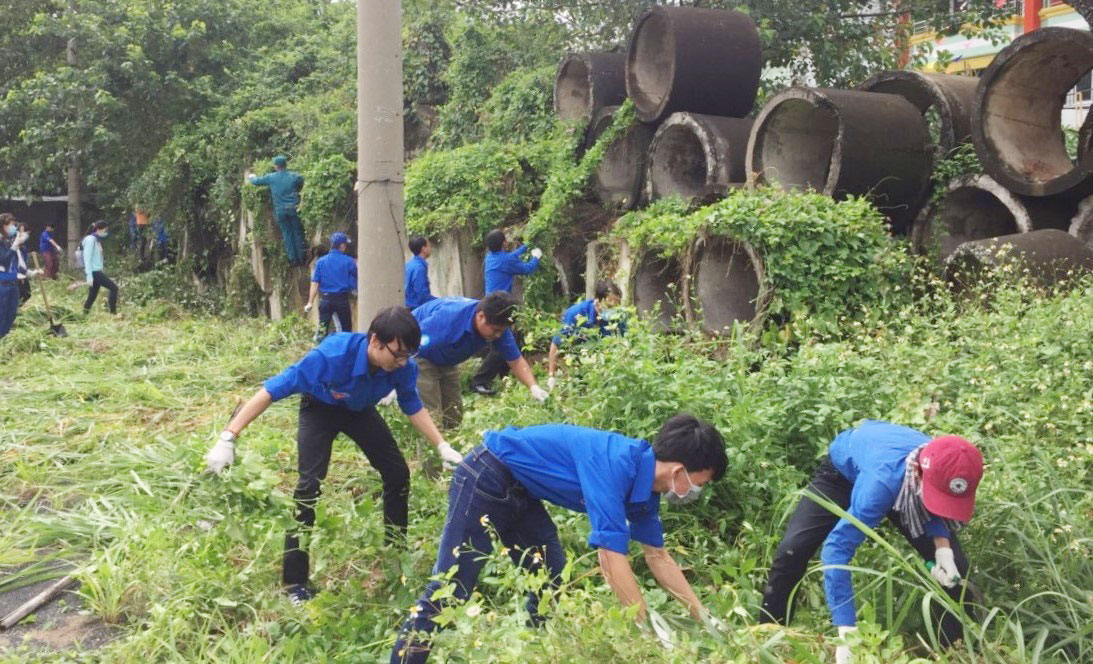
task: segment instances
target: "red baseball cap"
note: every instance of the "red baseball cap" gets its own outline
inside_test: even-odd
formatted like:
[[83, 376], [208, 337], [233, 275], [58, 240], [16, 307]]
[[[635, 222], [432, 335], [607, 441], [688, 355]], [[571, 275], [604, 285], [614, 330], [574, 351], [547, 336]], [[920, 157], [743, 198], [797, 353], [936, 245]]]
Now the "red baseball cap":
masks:
[[963, 522], [969, 521], [974, 511], [975, 494], [983, 473], [983, 458], [979, 450], [970, 442], [960, 436], [943, 436], [931, 440], [921, 451], [918, 459], [922, 473], [922, 497], [925, 508], [936, 516]]

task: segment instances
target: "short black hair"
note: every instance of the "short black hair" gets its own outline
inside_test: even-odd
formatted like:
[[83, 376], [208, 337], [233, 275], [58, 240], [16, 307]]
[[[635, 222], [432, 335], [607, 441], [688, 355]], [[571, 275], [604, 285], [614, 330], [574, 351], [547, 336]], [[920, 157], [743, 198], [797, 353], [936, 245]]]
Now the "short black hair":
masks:
[[727, 467], [727, 456], [723, 437], [713, 425], [687, 413], [678, 413], [664, 422], [653, 444], [655, 458], [659, 461], [682, 463], [688, 472], [712, 470], [714, 480], [720, 479], [724, 474]]
[[421, 338], [421, 330], [418, 322], [411, 313], [409, 309], [403, 306], [391, 306], [380, 311], [371, 322], [368, 333], [378, 338], [381, 343], [388, 344], [397, 338], [408, 352], [416, 352], [420, 346]]
[[506, 238], [504, 232], [500, 229], [494, 229], [489, 232], [486, 237], [486, 244], [489, 251], [500, 251], [503, 247]]
[[612, 281], [606, 280], [596, 282], [594, 293], [594, 298], [597, 300], [601, 300], [605, 298], [609, 295], [613, 295], [621, 297], [621, 292], [617, 285]]
[[47, 222], [44, 227], [46, 229], [53, 229], [54, 227], [54, 223], [50, 222]]
[[428, 242], [427, 238], [417, 235], [410, 238], [408, 246], [413, 255], [419, 255], [421, 251]]
[[512, 326], [516, 309], [520, 301], [513, 295], [505, 291], [497, 291], [488, 295], [479, 302], [476, 310], [485, 313], [486, 322], [491, 325], [497, 325]]

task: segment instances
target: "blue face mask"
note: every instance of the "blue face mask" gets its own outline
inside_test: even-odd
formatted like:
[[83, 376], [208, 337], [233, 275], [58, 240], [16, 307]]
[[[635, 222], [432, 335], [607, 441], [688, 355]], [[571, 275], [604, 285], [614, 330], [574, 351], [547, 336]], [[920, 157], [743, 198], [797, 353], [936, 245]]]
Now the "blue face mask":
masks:
[[7, 228], [6, 232], [7, 236], [11, 238], [15, 238], [18, 234], [18, 229], [16, 225], [12, 225]]

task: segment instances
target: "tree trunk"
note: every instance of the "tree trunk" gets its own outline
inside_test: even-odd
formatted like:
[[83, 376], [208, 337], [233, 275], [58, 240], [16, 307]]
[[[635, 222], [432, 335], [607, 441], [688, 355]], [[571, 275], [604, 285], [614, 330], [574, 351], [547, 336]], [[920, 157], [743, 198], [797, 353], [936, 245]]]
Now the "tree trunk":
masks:
[[[81, 212], [81, 193], [78, 150], [75, 146], [71, 146], [67, 176], [67, 235], [66, 248], [71, 266], [75, 269], [75, 252], [82, 237]], [[75, 38], [70, 38], [67, 43], [66, 50], [66, 60], [68, 65], [74, 67], [77, 63]], [[75, 13], [75, 0], [68, 0], [68, 13]]]

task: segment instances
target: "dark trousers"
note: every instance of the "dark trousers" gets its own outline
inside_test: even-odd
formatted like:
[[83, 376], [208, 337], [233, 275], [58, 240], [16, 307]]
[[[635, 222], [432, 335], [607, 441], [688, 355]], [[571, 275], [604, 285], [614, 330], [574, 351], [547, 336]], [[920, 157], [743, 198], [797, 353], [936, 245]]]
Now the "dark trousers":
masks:
[[17, 279], [20, 304], [25, 304], [32, 296], [32, 291], [29, 278], [25, 279]]
[[349, 298], [350, 293], [331, 293], [321, 295], [319, 305], [319, 324], [325, 335], [337, 332], [352, 331], [352, 317]]
[[4, 279], [0, 281], [0, 339], [8, 333], [12, 327], [20, 304], [18, 288], [14, 280]]
[[[545, 564], [555, 587], [565, 564], [565, 554], [558, 538], [556, 528], [540, 500], [528, 495], [526, 489], [514, 479], [508, 468], [482, 445], [478, 445], [453, 472], [450, 486], [447, 518], [439, 544], [438, 557], [432, 571], [433, 577], [445, 575], [451, 567], [456, 566], [454, 597], [457, 601], [465, 601], [473, 591], [487, 554], [493, 549], [489, 526], [494, 529], [514, 562], [533, 572]], [[439, 628], [432, 620], [443, 608], [444, 601], [433, 601], [432, 596], [447, 583], [435, 580], [428, 583], [414, 611], [404, 624], [392, 651], [391, 662], [421, 664], [429, 657], [430, 645], [426, 636]], [[526, 606], [534, 625], [542, 622], [538, 613], [539, 595], [530, 592]], [[483, 515], [488, 516], [489, 527], [483, 523]]]
[[93, 281], [83, 308], [85, 312], [89, 312], [99, 293], [100, 288], [104, 287], [108, 289], [109, 293], [108, 298], [108, 307], [111, 314], [116, 313], [116, 308], [119, 288], [103, 271], [96, 271], [92, 273]]
[[43, 259], [44, 265], [45, 276], [50, 279], [56, 279], [58, 274], [59, 262], [58, 255], [55, 250], [50, 250], [48, 251], [40, 252]]
[[274, 216], [281, 233], [286, 255], [290, 263], [301, 264], [305, 261], [305, 250], [302, 225], [296, 211], [292, 209], [275, 210]]
[[[509, 373], [510, 367], [500, 352], [490, 345], [488, 351], [477, 371], [472, 378], [471, 385], [489, 386], [495, 378], [502, 378]], [[524, 342], [523, 334], [513, 329], [513, 333], [518, 347], [522, 349]]]
[[[790, 616], [789, 597], [805, 573], [810, 560], [839, 520], [838, 516], [807, 497], [803, 497], [799, 502], [787, 525], [784, 535], [776, 551], [765, 588], [759, 622], [785, 624]], [[838, 505], [845, 510], [849, 505], [853, 485], [835, 467], [826, 456], [811, 478], [808, 489]], [[896, 527], [926, 561], [934, 560], [933, 538], [925, 534], [913, 539], [893, 512], [888, 514], [888, 521]], [[942, 635], [949, 644], [963, 636], [962, 625], [958, 618], [947, 611], [941, 621]], [[950, 539], [956, 563], [962, 577], [967, 577], [968, 562], [955, 536], [951, 534]], [[955, 599], [960, 599], [961, 589], [959, 585], [946, 591]]]
[[[384, 521], [389, 541], [404, 535], [408, 521], [409, 470], [405, 460], [385, 422], [373, 406], [359, 412], [327, 404], [305, 394], [301, 398], [297, 439], [299, 479], [294, 493], [297, 509], [296, 519], [306, 533], [314, 525], [316, 504], [321, 493], [320, 486], [327, 473], [334, 439], [342, 432], [355, 442], [373, 467], [380, 473], [383, 489]], [[298, 532], [289, 532], [285, 539], [283, 581], [287, 585], [308, 583], [309, 557], [306, 545], [301, 546]]]

